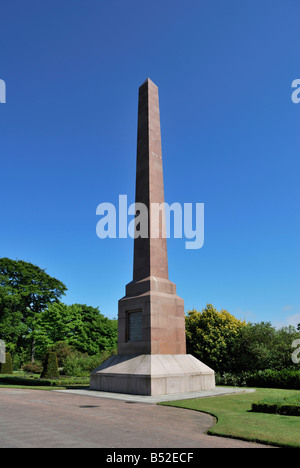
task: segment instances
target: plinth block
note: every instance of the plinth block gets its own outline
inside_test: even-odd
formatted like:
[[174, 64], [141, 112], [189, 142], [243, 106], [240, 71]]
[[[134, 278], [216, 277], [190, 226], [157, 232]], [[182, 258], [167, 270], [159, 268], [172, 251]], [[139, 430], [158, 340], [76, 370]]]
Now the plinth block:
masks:
[[168, 355], [151, 354], [145, 355], [117, 355], [110, 358], [91, 373], [90, 386], [91, 390], [96, 390], [106, 392], [145, 395], [159, 395], [191, 392], [205, 390], [209, 390], [215, 388], [215, 382], [214, 371], [191, 355], [187, 354]]

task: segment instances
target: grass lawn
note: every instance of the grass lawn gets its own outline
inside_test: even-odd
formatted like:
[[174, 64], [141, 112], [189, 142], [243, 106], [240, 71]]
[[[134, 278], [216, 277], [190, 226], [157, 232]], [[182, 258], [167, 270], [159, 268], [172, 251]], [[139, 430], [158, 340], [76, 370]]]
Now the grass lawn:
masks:
[[258, 442], [283, 447], [295, 447], [300, 448], [300, 416], [287, 416], [252, 412], [251, 407], [252, 403], [268, 398], [279, 400], [286, 398], [299, 398], [300, 390], [287, 390], [259, 388], [253, 393], [247, 393], [223, 396], [174, 401], [159, 403], [163, 405], [179, 407], [209, 413], [217, 418], [217, 422], [213, 427], [209, 429], [208, 434], [229, 437]]

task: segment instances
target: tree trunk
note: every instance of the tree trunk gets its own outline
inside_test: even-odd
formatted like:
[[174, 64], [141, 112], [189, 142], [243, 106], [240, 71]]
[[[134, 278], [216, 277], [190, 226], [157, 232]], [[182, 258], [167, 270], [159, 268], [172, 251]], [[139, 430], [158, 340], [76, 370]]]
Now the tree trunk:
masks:
[[35, 339], [33, 338], [31, 342], [31, 362], [33, 363], [35, 360], [34, 356], [35, 354]]

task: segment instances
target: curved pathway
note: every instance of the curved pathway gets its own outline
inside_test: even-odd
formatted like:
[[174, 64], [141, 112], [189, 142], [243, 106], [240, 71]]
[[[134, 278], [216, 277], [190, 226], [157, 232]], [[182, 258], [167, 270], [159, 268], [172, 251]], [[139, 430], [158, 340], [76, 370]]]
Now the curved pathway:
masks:
[[212, 416], [194, 411], [171, 407], [100, 398], [90, 396], [39, 390], [0, 388], [0, 448], [54, 448], [58, 447], [75, 448], [205, 448], [262, 448], [267, 446], [225, 438], [209, 436], [205, 433], [215, 422]]

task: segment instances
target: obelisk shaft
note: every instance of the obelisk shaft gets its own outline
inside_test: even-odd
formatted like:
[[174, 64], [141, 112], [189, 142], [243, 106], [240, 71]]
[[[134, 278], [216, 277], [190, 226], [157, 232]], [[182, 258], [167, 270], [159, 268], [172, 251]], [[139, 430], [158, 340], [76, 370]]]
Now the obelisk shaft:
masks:
[[[134, 241], [134, 257], [133, 280], [126, 287], [126, 295], [119, 301], [118, 316], [118, 354], [122, 355], [141, 354], [186, 354], [184, 301], [176, 293], [176, 285], [168, 279], [168, 264], [164, 209], [159, 223], [157, 215], [157, 205], [164, 207], [164, 192], [162, 158], [158, 88], [149, 78], [139, 87], [138, 123], [136, 181], [136, 210], [140, 202], [148, 208], [148, 236], [137, 236]], [[138, 214], [135, 221], [138, 227]], [[156, 208], [156, 215], [153, 214]]]
[[165, 231], [165, 218], [161, 216], [157, 232], [153, 233], [152, 204], [160, 204], [162, 209], [159, 213], [164, 213], [163, 202], [164, 204], [164, 191], [162, 157], [159, 103], [158, 88], [149, 78], [139, 87], [138, 122], [137, 151], [136, 186], [136, 203], [142, 203], [147, 206], [148, 212], [148, 238], [136, 237], [134, 244], [134, 263], [133, 280], [136, 281], [152, 276], [165, 279], [168, 279], [168, 270], [167, 247], [166, 238], [163, 234]]

